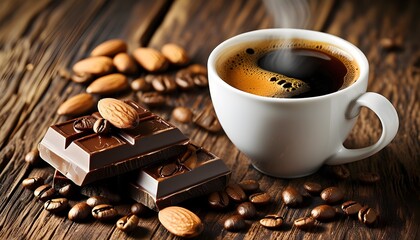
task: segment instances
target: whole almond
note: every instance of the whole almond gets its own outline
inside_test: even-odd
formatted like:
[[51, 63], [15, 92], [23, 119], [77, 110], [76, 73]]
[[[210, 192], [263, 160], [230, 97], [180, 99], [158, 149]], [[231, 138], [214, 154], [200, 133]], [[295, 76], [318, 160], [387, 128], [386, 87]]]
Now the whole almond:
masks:
[[168, 43], [163, 46], [161, 50], [162, 54], [173, 64], [178, 65], [184, 65], [188, 63], [189, 62], [189, 58], [185, 49], [178, 45], [173, 43]]
[[95, 104], [95, 101], [93, 97], [89, 94], [85, 93], [81, 93], [70, 98], [64, 102], [60, 105], [57, 111], [57, 114], [62, 115], [72, 115], [72, 116], [84, 114], [93, 108]]
[[93, 94], [113, 94], [124, 90], [128, 88], [129, 84], [126, 76], [122, 74], [118, 73], [113, 73], [115, 74], [110, 74], [99, 78], [94, 81], [87, 87], [86, 92]]
[[167, 60], [163, 54], [156, 50], [152, 48], [138, 48], [133, 51], [133, 56], [136, 60], [142, 67], [148, 71], [152, 72], [156, 72], [165, 70], [168, 66], [168, 64]]
[[113, 63], [117, 70], [122, 73], [129, 74], [134, 74], [137, 72], [137, 68], [136, 64], [134, 60], [129, 54], [125, 53], [118, 53], [113, 59]]
[[127, 51], [127, 46], [125, 42], [123, 40], [119, 39], [112, 39], [104, 42], [95, 47], [92, 51], [90, 55], [93, 56], [108, 56], [112, 57], [118, 53], [125, 52]]
[[197, 215], [190, 211], [184, 208], [176, 206], [172, 206], [162, 209], [158, 214], [158, 218], [160, 222], [168, 231], [177, 236], [187, 238], [191, 238], [197, 236], [202, 232], [204, 228], [202, 223], [200, 219]]
[[98, 103], [98, 110], [102, 117], [107, 120], [116, 127], [124, 129], [129, 128], [133, 128], [137, 125], [139, 121], [137, 111], [133, 107], [126, 103], [120, 100], [111, 98], [103, 98]]
[[80, 75], [87, 74], [100, 75], [104, 75], [112, 71], [113, 69], [113, 62], [111, 58], [104, 56], [96, 56], [94, 57], [90, 57], [79, 61], [73, 65], [73, 70], [75, 74]]

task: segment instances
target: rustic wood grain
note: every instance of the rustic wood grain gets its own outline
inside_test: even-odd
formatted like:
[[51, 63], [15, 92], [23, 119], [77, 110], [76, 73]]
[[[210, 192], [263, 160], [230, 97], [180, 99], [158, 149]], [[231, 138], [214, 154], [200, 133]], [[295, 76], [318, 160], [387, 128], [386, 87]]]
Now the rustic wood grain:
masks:
[[[217, 44], [230, 37], [250, 30], [273, 27], [274, 22], [262, 2], [241, 0], [229, 1], [218, 0], [210, 1], [137, 1], [133, 0], [119, 1], [26, 1], [4, 0], [0, 11], [0, 119], [0, 239], [177, 239], [162, 227], [154, 214], [142, 219], [137, 230], [127, 235], [116, 229], [113, 222], [106, 224], [91, 220], [85, 223], [73, 223], [63, 216], [56, 216], [42, 210], [42, 203], [34, 200], [31, 192], [23, 189], [19, 183], [28, 176], [42, 176], [51, 181], [53, 169], [45, 164], [36, 168], [30, 166], [23, 161], [24, 155], [37, 145], [49, 125], [65, 119], [57, 116], [55, 112], [60, 103], [69, 97], [85, 91], [85, 87], [68, 81], [57, 74], [60, 69], [69, 69], [74, 62], [86, 56], [98, 44], [110, 38], [122, 38], [126, 40], [131, 50], [139, 46], [150, 46], [159, 49], [165, 43], [174, 42], [186, 48], [193, 62], [205, 64], [209, 54]], [[272, 178], [259, 173], [249, 163], [249, 159], [236, 149], [224, 133], [210, 133], [192, 124], [181, 124], [173, 120], [170, 115], [172, 109], [177, 106], [187, 106], [197, 114], [212, 105], [207, 89], [167, 95], [168, 106], [153, 110], [176, 125], [197, 144], [201, 145], [223, 158], [232, 171], [232, 180], [255, 179], [260, 182], [261, 189], [268, 192], [274, 199], [274, 204], [262, 209], [261, 213], [280, 213], [285, 217], [286, 225], [275, 232], [264, 228], [252, 220], [246, 232], [230, 233], [223, 229], [223, 220], [234, 212], [214, 212], [207, 207], [204, 197], [182, 204], [196, 213], [204, 221], [205, 229], [200, 238], [209, 239], [418, 239], [420, 222], [420, 176], [419, 151], [420, 107], [419, 100], [420, 60], [419, 39], [420, 19], [416, 11], [420, 6], [418, 1], [358, 1], [310, 1], [311, 21], [307, 28], [325, 31], [339, 36], [357, 45], [367, 56], [371, 66], [368, 90], [380, 93], [391, 101], [399, 112], [400, 126], [398, 135], [389, 146], [366, 160], [346, 165], [352, 173], [350, 179], [339, 181], [332, 176], [327, 166], [311, 176], [290, 180]], [[314, 198], [302, 209], [287, 208], [281, 202], [281, 190], [290, 185], [300, 188], [307, 180], [319, 182], [324, 186], [339, 186], [345, 190], [345, 198], [357, 200], [378, 210], [381, 216], [379, 224], [373, 228], [366, 227], [353, 218], [340, 217], [334, 222], [318, 223], [312, 231], [306, 232], [293, 228], [291, 222], [298, 217], [309, 215], [311, 208], [321, 203], [320, 198]], [[381, 132], [379, 120], [369, 111], [363, 108], [356, 125], [346, 142], [347, 147], [360, 147], [372, 144], [379, 138]], [[368, 185], [357, 182], [356, 173], [366, 171], [376, 172], [382, 177], [379, 183]], [[395, 51], [385, 51], [378, 43], [384, 37], [402, 39], [402, 48]], [[133, 93], [123, 97], [137, 98]]]

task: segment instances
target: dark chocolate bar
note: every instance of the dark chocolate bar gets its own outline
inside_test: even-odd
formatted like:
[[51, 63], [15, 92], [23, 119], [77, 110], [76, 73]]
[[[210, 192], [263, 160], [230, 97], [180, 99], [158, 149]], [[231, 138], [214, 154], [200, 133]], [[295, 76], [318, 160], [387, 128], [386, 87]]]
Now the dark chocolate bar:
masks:
[[129, 194], [133, 199], [141, 203], [154, 210], [159, 210], [171, 205], [175, 205], [183, 201], [191, 198], [200, 196], [224, 189], [229, 180], [231, 172], [220, 158], [209, 152], [203, 149], [190, 144], [187, 151], [176, 157], [172, 157], [161, 163], [145, 167], [137, 171], [137, 173], [133, 173], [133, 180], [128, 184]]

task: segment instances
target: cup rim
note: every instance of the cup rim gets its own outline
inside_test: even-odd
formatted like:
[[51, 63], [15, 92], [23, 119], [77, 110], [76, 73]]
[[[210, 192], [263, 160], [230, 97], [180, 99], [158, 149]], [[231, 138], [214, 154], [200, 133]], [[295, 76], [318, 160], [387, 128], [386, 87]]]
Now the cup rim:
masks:
[[[366, 82], [368, 78], [369, 66], [368, 61], [364, 53], [357, 47], [353, 44], [337, 36], [328, 33], [305, 29], [285, 28], [271, 28], [267, 29], [261, 29], [243, 33], [240, 34], [225, 40], [213, 49], [209, 56], [207, 64], [210, 85], [212, 81], [215, 81], [222, 86], [240, 95], [257, 100], [271, 102], [299, 102], [319, 100], [333, 97], [344, 94], [349, 91], [362, 85]], [[262, 40], [267, 39], [267, 36], [272, 37], [278, 36], [283, 38], [288, 34], [292, 34], [292, 37], [301, 39], [325, 42], [339, 48], [353, 57], [359, 65], [359, 75], [357, 79], [354, 83], [347, 87], [334, 92], [318, 96], [299, 98], [275, 98], [253, 94], [238, 89], [225, 82], [219, 75], [216, 70], [216, 61], [219, 55], [225, 48], [236, 44], [235, 41], [243, 41]], [[319, 38], [325, 38], [325, 40], [319, 40]], [[210, 75], [216, 76], [216, 78], [210, 77]]]

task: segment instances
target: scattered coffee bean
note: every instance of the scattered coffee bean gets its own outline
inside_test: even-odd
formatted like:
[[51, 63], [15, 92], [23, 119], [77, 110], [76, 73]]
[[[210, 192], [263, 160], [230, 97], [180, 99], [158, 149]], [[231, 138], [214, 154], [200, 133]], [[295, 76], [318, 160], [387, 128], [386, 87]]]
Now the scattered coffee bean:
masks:
[[208, 79], [206, 75], [198, 74], [193, 77], [194, 84], [199, 87], [204, 87], [208, 86]]
[[110, 131], [111, 127], [111, 123], [107, 120], [102, 118], [100, 118], [96, 120], [93, 126], [93, 130], [95, 133], [102, 134], [106, 134]]
[[235, 202], [244, 202], [247, 198], [246, 194], [245, 193], [241, 187], [238, 184], [232, 183], [228, 185], [225, 190], [230, 199], [234, 201]]
[[246, 192], [254, 192], [259, 190], [259, 183], [255, 180], [247, 179], [249, 180], [244, 180], [239, 183], [240, 187]]
[[74, 184], [70, 183], [69, 183], [59, 189], [58, 191], [60, 195], [66, 197], [70, 198], [77, 194], [77, 190], [76, 192], [77, 187]]
[[90, 216], [92, 208], [85, 202], [81, 202], [76, 204], [69, 210], [68, 216], [69, 220], [74, 221], [82, 221], [86, 219]]
[[177, 121], [183, 123], [188, 123], [192, 121], [193, 115], [192, 111], [190, 109], [183, 107], [176, 107], [172, 112], [172, 117]]
[[340, 188], [336, 187], [328, 187], [321, 192], [321, 198], [329, 204], [333, 204], [343, 200], [344, 196], [344, 193]]
[[43, 177], [29, 177], [31, 178], [27, 178], [22, 181], [22, 185], [25, 189], [26, 188], [30, 190], [33, 190], [37, 188], [43, 184], [44, 182], [44, 181]]
[[130, 215], [122, 217], [117, 221], [116, 226], [118, 229], [124, 232], [130, 232], [134, 230], [137, 226], [139, 222], [139, 218], [135, 215], [134, 214], [130, 214]]
[[294, 221], [294, 226], [300, 229], [304, 230], [309, 229], [313, 227], [315, 223], [315, 219], [312, 217], [302, 217], [295, 220]]
[[365, 206], [361, 208], [358, 213], [358, 219], [363, 223], [367, 225], [373, 225], [377, 220], [379, 216], [377, 212], [374, 209], [367, 206]]
[[153, 79], [151, 83], [153, 87], [157, 92], [164, 93], [172, 92], [172, 91], [176, 90], [177, 85], [176, 85], [175, 81], [171, 76], [167, 75], [156, 75], [154, 79]]
[[134, 80], [133, 80], [131, 84], [131, 87], [133, 91], [137, 91], [144, 92], [150, 91], [152, 87], [151, 88], [151, 84], [147, 82], [145, 78], [139, 78]]
[[218, 132], [222, 129], [220, 123], [217, 118], [215, 113], [213, 107], [210, 107], [206, 109], [199, 114], [195, 120], [194, 118], [194, 123], [210, 132]]
[[110, 202], [107, 198], [100, 196], [95, 196], [88, 198], [86, 201], [86, 202], [89, 206], [93, 208], [94, 207], [98, 205], [105, 204], [109, 204]]
[[249, 196], [249, 200], [254, 204], [259, 205], [265, 205], [271, 202], [271, 198], [269, 194], [264, 192], [260, 192], [262, 193], [256, 193]]
[[348, 202], [344, 202], [341, 207], [343, 211], [346, 215], [352, 215], [357, 214], [362, 207], [361, 204], [355, 201], [346, 201]]
[[358, 175], [358, 180], [364, 183], [375, 183], [379, 181], [380, 180], [380, 176], [376, 173], [372, 172], [363, 172]]
[[238, 215], [233, 215], [225, 220], [224, 224], [224, 228], [229, 231], [236, 232], [243, 230], [247, 227], [246, 224], [246, 223], [242, 217]]
[[206, 66], [199, 64], [194, 64], [190, 65], [187, 69], [192, 72], [192, 73], [197, 74], [207, 75], [207, 70]]
[[25, 161], [30, 164], [34, 166], [39, 164], [41, 162], [41, 158], [40, 158], [38, 149], [33, 149], [25, 155]]
[[99, 204], [92, 209], [92, 214], [94, 218], [99, 220], [102, 221], [106, 221], [114, 219], [118, 214], [118, 213], [115, 208], [111, 205], [107, 204]]
[[305, 190], [309, 193], [313, 195], [318, 194], [322, 191], [322, 186], [320, 184], [313, 182], [305, 182], [303, 186]]
[[133, 204], [132, 204], [130, 209], [132, 214], [137, 215], [135, 216], [140, 216], [146, 211], [146, 207], [143, 204], [139, 203], [135, 203]]
[[346, 179], [350, 177], [350, 170], [344, 165], [336, 165], [331, 167], [332, 171], [336, 177], [340, 178], [341, 179]]
[[193, 77], [194, 77], [192, 72], [187, 69], [183, 69], [178, 71], [175, 77], [175, 81], [178, 87], [184, 90], [187, 90], [193, 88], [195, 85]]
[[47, 200], [44, 204], [44, 209], [52, 213], [56, 213], [60, 212], [64, 210], [68, 207], [68, 200], [65, 198], [55, 198], [57, 199], [53, 199]]
[[282, 193], [282, 199], [285, 204], [290, 207], [297, 207], [302, 204], [303, 200], [303, 196], [299, 193], [297, 189], [291, 186], [288, 186]]
[[255, 206], [250, 202], [246, 202], [239, 204], [236, 209], [237, 213], [245, 219], [251, 219], [255, 217], [257, 213]]
[[56, 193], [55, 189], [50, 186], [52, 185], [46, 184], [41, 186], [40, 186], [34, 190], [34, 196], [38, 199], [42, 201], [46, 201], [53, 198], [54, 197]]
[[214, 192], [209, 195], [208, 200], [210, 206], [215, 209], [224, 209], [228, 207], [229, 205], [229, 198], [226, 192], [222, 191], [218, 191], [220, 192]]
[[146, 93], [139, 92], [137, 95], [140, 101], [150, 107], [156, 107], [164, 105], [166, 101], [165, 97], [159, 93], [155, 92], [144, 92]]
[[96, 122], [96, 118], [92, 116], [86, 116], [88, 117], [83, 117], [76, 120], [73, 124], [73, 128], [77, 131], [79, 132], [84, 131], [88, 131], [92, 130], [95, 122]]
[[311, 216], [317, 220], [322, 221], [326, 221], [330, 220], [334, 218], [336, 214], [336, 210], [332, 207], [329, 205], [320, 205], [316, 207], [311, 211]]
[[284, 219], [284, 218], [278, 215], [266, 215], [266, 216], [261, 219], [260, 219], [259, 223], [263, 226], [267, 228], [278, 228], [283, 225]]

